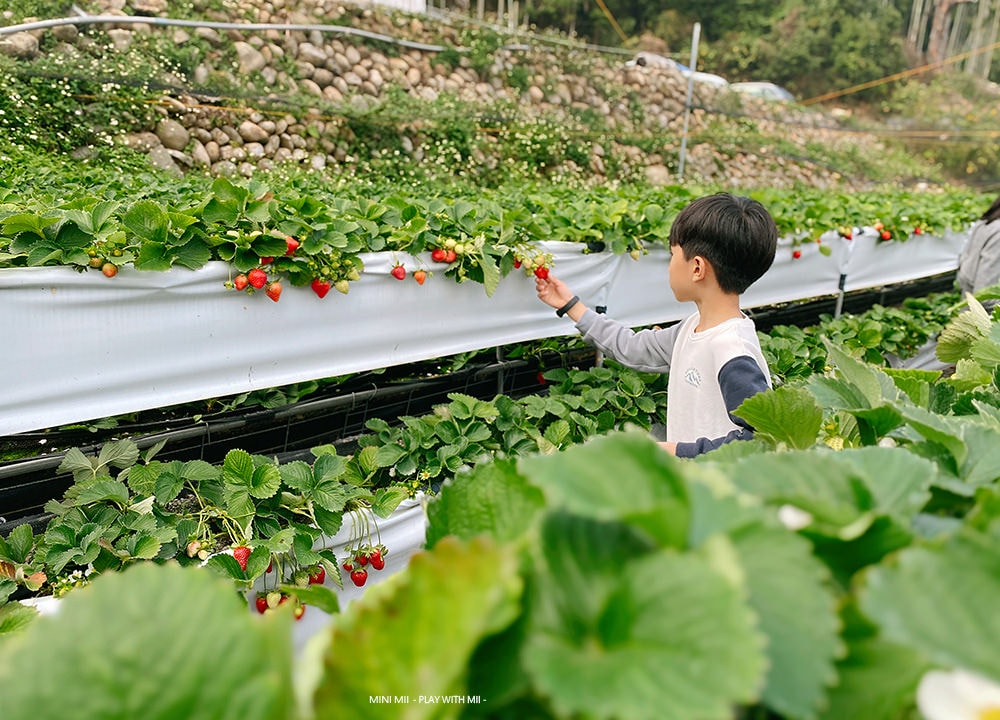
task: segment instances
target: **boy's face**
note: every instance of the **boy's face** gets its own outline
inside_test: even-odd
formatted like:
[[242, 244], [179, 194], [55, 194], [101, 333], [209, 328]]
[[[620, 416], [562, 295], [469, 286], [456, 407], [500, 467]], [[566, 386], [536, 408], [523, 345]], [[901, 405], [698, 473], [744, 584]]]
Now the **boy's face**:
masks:
[[675, 297], [678, 302], [686, 302], [693, 299], [693, 267], [694, 261], [686, 259], [684, 252], [679, 245], [672, 245], [668, 269], [670, 287]]

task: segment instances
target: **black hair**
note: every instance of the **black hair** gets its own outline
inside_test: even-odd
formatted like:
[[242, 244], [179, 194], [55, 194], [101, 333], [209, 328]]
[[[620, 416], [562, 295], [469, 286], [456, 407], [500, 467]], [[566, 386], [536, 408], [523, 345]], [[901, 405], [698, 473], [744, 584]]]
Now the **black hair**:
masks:
[[724, 292], [741, 294], [767, 271], [773, 262], [777, 246], [778, 232], [774, 220], [761, 203], [751, 198], [724, 193], [718, 193], [696, 199], [681, 210], [671, 226], [669, 240], [671, 248], [679, 246], [687, 259], [697, 256], [703, 256], [713, 268], [720, 287]]
[[1000, 219], [1000, 195], [994, 201], [989, 208], [979, 219], [985, 222], [989, 223], [994, 221]]

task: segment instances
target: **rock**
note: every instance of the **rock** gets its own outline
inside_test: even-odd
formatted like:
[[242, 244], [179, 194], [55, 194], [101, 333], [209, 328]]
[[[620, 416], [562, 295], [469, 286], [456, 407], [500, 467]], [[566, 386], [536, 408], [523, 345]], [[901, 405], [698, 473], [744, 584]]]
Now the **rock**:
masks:
[[79, 36], [79, 29], [74, 25], [68, 24], [66, 25], [62, 25], [54, 26], [51, 30], [54, 37], [61, 42], [72, 43], [76, 41]]
[[8, 56], [20, 59], [31, 59], [37, 56], [39, 51], [39, 46], [38, 39], [30, 33], [24, 32], [18, 32], [5, 37], [0, 38], [0, 53]]
[[190, 133], [182, 124], [175, 120], [168, 118], [158, 122], [156, 129], [156, 135], [164, 147], [169, 149], [182, 150], [186, 147], [190, 139]]
[[160, 169], [165, 170], [178, 175], [182, 174], [180, 169], [175, 162], [169, 150], [162, 146], [158, 146], [151, 149], [149, 153], [149, 159], [152, 165]]
[[269, 135], [265, 130], [255, 123], [250, 120], [246, 120], [240, 124], [237, 131], [241, 139], [245, 142], [249, 143], [253, 142], [258, 143], [265, 141]]
[[238, 56], [239, 68], [240, 75], [247, 75], [258, 72], [266, 66], [267, 62], [264, 56], [259, 50], [248, 43], [243, 41], [238, 41], [232, 44]]

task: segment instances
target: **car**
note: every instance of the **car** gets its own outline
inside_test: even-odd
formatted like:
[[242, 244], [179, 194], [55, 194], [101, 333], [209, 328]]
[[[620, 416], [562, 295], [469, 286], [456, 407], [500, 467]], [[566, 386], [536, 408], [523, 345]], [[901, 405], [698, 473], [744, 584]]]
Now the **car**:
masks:
[[795, 99], [791, 92], [784, 88], [774, 83], [768, 82], [738, 82], [729, 84], [730, 89], [740, 93], [773, 101], [780, 102], [793, 102]]
[[723, 87], [729, 84], [725, 78], [715, 74], [698, 71], [692, 71], [691, 68], [668, 57], [648, 52], [641, 52], [624, 64], [628, 67], [649, 67], [674, 68], [686, 78], [692, 77], [697, 82], [717, 87]]

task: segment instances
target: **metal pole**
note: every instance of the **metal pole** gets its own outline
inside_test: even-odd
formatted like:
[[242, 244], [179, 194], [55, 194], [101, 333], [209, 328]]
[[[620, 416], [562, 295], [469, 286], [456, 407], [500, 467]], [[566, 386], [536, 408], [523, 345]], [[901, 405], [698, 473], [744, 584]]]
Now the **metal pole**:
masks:
[[694, 74], [696, 70], [700, 35], [700, 23], [695, 22], [693, 30], [690, 60], [690, 70], [686, 93], [681, 144], [679, 160], [678, 175], [679, 180], [683, 180], [685, 166], [689, 121], [693, 94]]

